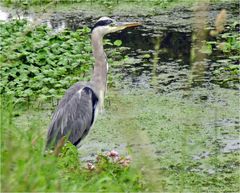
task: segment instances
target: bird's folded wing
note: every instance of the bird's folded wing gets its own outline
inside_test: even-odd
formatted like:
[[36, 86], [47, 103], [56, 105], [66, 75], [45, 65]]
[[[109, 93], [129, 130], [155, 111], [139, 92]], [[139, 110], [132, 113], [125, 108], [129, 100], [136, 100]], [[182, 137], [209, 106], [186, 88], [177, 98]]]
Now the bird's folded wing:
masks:
[[47, 146], [55, 146], [60, 139], [65, 135], [69, 141], [76, 145], [86, 136], [89, 130], [92, 125], [94, 120], [95, 112], [98, 101], [97, 97], [92, 89], [88, 87], [82, 87], [73, 93], [66, 93], [66, 95], [63, 99], [59, 104], [57, 109], [53, 116], [52, 122], [49, 127], [47, 139]]

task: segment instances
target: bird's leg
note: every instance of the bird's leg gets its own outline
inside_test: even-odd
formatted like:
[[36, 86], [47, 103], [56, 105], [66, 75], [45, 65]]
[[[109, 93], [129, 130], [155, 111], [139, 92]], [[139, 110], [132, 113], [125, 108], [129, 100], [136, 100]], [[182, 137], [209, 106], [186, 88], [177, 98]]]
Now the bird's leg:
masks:
[[54, 150], [53, 154], [56, 156], [58, 156], [61, 151], [61, 150], [64, 145], [66, 140], [65, 141], [65, 136], [63, 136], [58, 142]]
[[99, 113], [102, 114], [104, 113], [104, 106], [103, 102], [99, 104]]
[[99, 113], [102, 114], [105, 112], [104, 107], [104, 99], [102, 100], [100, 100], [99, 109]]
[[102, 114], [104, 113], [104, 94], [105, 96], [104, 91], [100, 91], [100, 95], [99, 106], [99, 113]]

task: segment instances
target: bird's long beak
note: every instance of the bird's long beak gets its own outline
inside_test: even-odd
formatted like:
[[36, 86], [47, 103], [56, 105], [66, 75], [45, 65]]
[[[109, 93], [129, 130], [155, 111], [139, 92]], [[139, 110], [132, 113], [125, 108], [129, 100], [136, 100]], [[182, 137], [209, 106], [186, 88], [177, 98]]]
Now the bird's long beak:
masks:
[[141, 26], [142, 24], [139, 22], [117, 22], [115, 27], [119, 29], [117, 30], [121, 30], [126, 28], [133, 27]]

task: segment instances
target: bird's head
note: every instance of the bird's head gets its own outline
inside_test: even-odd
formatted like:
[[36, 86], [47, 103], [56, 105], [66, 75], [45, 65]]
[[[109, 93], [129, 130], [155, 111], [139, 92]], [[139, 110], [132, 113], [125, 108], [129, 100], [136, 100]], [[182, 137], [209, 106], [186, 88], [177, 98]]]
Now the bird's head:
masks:
[[92, 29], [92, 33], [96, 32], [102, 35], [103, 36], [110, 33], [116, 32], [122, 30], [126, 28], [132, 27], [139, 26], [142, 24], [138, 22], [116, 22], [115, 20], [108, 17], [101, 17], [96, 23], [93, 27]]

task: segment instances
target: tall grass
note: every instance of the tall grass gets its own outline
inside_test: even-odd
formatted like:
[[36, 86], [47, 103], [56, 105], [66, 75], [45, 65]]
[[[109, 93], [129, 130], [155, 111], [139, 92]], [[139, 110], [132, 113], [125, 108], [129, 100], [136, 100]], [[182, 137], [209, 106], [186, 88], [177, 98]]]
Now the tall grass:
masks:
[[18, 127], [13, 117], [18, 115], [14, 111], [14, 106], [13, 101], [9, 98], [2, 98], [1, 113], [1, 175], [2, 191], [46, 191], [61, 190], [61, 186], [57, 180], [60, 176], [56, 166], [56, 157], [43, 157], [42, 146], [43, 148], [44, 140], [42, 137], [36, 138], [38, 134], [40, 128], [37, 126], [42, 124], [38, 121], [34, 121], [27, 123], [29, 125], [25, 127]]
[[11, 98], [1, 98], [1, 182], [2, 186], [0, 191], [5, 192], [47, 192], [51, 191], [58, 192], [101, 191], [135, 191], [144, 190], [140, 182], [141, 176], [137, 170], [131, 167], [123, 167], [116, 163], [112, 162], [105, 156], [100, 156], [100, 161], [96, 162], [96, 170], [90, 170], [86, 168], [86, 164], [79, 161], [79, 154], [75, 146], [68, 144], [64, 147], [59, 157], [57, 157], [50, 155], [44, 156], [43, 149], [45, 141], [45, 132], [48, 120], [47, 112], [39, 110], [29, 110], [25, 107], [15, 106]]

